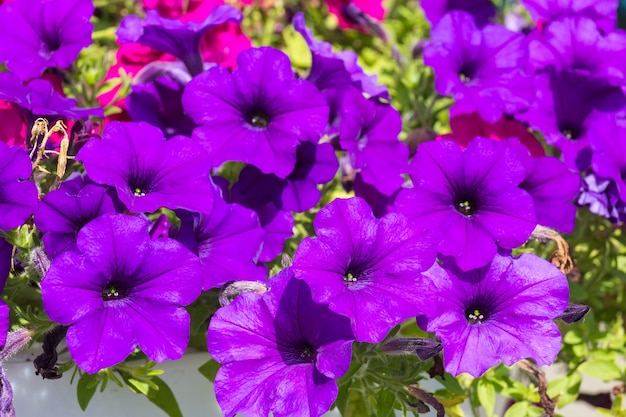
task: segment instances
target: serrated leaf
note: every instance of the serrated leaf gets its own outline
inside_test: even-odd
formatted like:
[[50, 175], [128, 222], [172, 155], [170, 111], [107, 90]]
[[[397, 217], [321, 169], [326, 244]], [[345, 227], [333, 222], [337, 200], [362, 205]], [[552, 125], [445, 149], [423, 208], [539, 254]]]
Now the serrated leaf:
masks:
[[91, 374], [83, 373], [80, 377], [77, 383], [77, 397], [79, 405], [84, 412], [93, 397], [97, 389], [98, 383], [100, 379], [98, 374]]
[[205, 363], [198, 368], [198, 371], [206, 378], [213, 383], [215, 380], [216, 375], [221, 365], [214, 360], [210, 359]]
[[165, 381], [158, 377], [153, 377], [152, 380], [158, 387], [158, 389], [150, 389], [147, 395], [148, 400], [150, 401], [166, 413], [169, 417], [183, 417], [182, 413], [176, 399], [174, 394]]
[[583, 363], [578, 367], [579, 371], [590, 376], [597, 378], [604, 381], [608, 381], [620, 379], [622, 375], [622, 373], [620, 369], [615, 362], [612, 362], [592, 359]]
[[496, 393], [494, 385], [482, 379], [480, 379], [477, 384], [476, 391], [477, 396], [480, 403], [484, 409], [488, 417], [491, 417], [494, 413], [496, 397]]

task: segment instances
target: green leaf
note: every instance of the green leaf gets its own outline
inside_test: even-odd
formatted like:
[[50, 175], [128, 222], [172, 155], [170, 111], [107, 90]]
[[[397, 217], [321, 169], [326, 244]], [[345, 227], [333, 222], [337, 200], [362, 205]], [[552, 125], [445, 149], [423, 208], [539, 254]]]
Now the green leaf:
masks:
[[146, 398], [166, 413], [169, 417], [183, 417], [182, 413], [173, 392], [172, 391], [165, 381], [158, 377], [153, 377], [152, 380], [158, 387], [158, 389], [154, 389], [150, 388]]
[[615, 362], [592, 359], [583, 363], [579, 367], [579, 371], [588, 375], [604, 381], [608, 381], [620, 379], [622, 375], [622, 373], [620, 369]]
[[368, 402], [364, 397], [361, 392], [354, 390], [350, 390], [348, 400], [344, 412], [342, 413], [343, 417], [362, 417], [371, 415], [371, 410]]
[[210, 359], [205, 363], [198, 368], [198, 371], [206, 378], [213, 383], [215, 379], [217, 372], [221, 365], [212, 359]]
[[77, 383], [77, 397], [79, 405], [84, 412], [87, 407], [97, 389], [98, 384], [100, 380], [99, 374], [92, 374], [82, 373]]
[[551, 380], [548, 385], [547, 394], [554, 399], [558, 399], [558, 407], [561, 408], [568, 404], [572, 403], [578, 397], [582, 378], [581, 373], [575, 372], [571, 374]]
[[395, 394], [388, 390], [382, 390], [376, 398], [376, 407], [377, 413], [375, 414], [379, 417], [387, 417], [392, 415], [396, 398]]
[[488, 417], [491, 417], [494, 413], [496, 397], [496, 393], [494, 385], [489, 382], [482, 379], [479, 379], [477, 384], [476, 391], [477, 396], [480, 403], [483, 407]]
[[526, 401], [522, 401], [514, 404], [508, 409], [504, 415], [504, 417], [526, 417], [528, 412], [528, 409], [530, 404]]

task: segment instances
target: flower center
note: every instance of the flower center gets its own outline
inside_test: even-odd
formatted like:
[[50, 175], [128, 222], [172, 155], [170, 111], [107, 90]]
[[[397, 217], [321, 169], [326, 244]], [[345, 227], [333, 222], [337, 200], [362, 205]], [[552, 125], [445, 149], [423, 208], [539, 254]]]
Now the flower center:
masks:
[[102, 299], [105, 301], [109, 301], [121, 299], [127, 296], [126, 292], [119, 286], [115, 284], [111, 283], [105, 287], [102, 291]]
[[139, 187], [135, 187], [133, 191], [133, 194], [136, 196], [144, 196], [147, 194]]
[[472, 308], [468, 308], [465, 312], [465, 316], [468, 323], [473, 325], [480, 324], [486, 321], [490, 317], [484, 309], [474, 307]]
[[248, 116], [247, 120], [249, 124], [255, 127], [262, 128], [266, 128], [269, 123], [269, 118], [267, 114], [261, 110], [255, 110]]
[[575, 140], [579, 139], [581, 135], [581, 132], [579, 128], [571, 126], [561, 126], [560, 131], [562, 135], [568, 139]]
[[351, 271], [347, 271], [344, 276], [344, 282], [346, 283], [350, 283], [357, 282], [357, 277]]
[[475, 74], [474, 75], [475, 71], [469, 64], [464, 64], [459, 71], [459, 79], [464, 83], [469, 83], [474, 78]]
[[475, 213], [475, 205], [468, 199], [461, 199], [461, 200], [455, 203], [455, 208], [457, 211], [465, 216], [470, 216]]

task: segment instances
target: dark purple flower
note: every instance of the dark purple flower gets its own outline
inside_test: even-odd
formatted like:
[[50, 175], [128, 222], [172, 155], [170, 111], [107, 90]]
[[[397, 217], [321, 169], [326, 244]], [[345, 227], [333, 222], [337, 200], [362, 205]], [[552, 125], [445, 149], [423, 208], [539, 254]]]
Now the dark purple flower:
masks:
[[77, 175], [61, 183], [60, 189], [49, 192], [39, 203], [34, 217], [37, 228], [44, 233], [43, 240], [46, 253], [53, 259], [67, 250], [75, 249], [77, 236], [80, 229], [92, 220], [104, 214], [119, 212], [122, 208], [116, 198], [112, 189], [91, 183], [85, 176]]
[[617, 187], [613, 181], [609, 179], [604, 179], [592, 173], [583, 177], [582, 187], [576, 203], [580, 206], [589, 206], [589, 210], [593, 213], [606, 218], [616, 224], [626, 221], [626, 203], [619, 198]]
[[97, 183], [114, 186], [117, 190], [118, 197], [131, 212], [151, 212], [163, 207], [202, 212], [210, 210], [213, 197], [213, 185], [209, 175], [210, 163], [205, 151], [189, 138], [181, 136], [166, 140], [161, 130], [144, 122], [133, 123], [111, 122], [105, 128], [102, 139], [92, 138], [79, 152], [76, 159], [84, 163], [89, 177]]
[[312, 65], [307, 79], [315, 84], [320, 91], [332, 89], [345, 90], [352, 86], [370, 97], [380, 97], [390, 99], [386, 86], [378, 84], [376, 75], [367, 75], [357, 63], [358, 55], [352, 51], [333, 52], [331, 43], [316, 40], [311, 30], [306, 26], [304, 14], [300, 12], [295, 15], [292, 22], [295, 30], [303, 37], [311, 52], [312, 58]]
[[522, 0], [523, 5], [528, 9], [532, 18], [536, 21], [541, 21], [550, 23], [564, 17], [572, 17], [583, 16], [593, 20], [601, 30], [606, 33], [614, 31], [617, 26], [617, 16], [618, 0]]
[[358, 341], [379, 343], [393, 326], [419, 313], [424, 306], [426, 293], [422, 291], [420, 272], [430, 267], [435, 259], [435, 246], [429, 235], [419, 228], [413, 227], [405, 217], [397, 213], [390, 213], [379, 219], [375, 219], [371, 209], [363, 199], [355, 198], [335, 200], [320, 210], [313, 221], [317, 238], [306, 237], [300, 244], [294, 256], [293, 267], [295, 275], [309, 284], [313, 298], [317, 302], [327, 304], [332, 311], [350, 318], [352, 329]]
[[391, 105], [382, 103], [375, 99], [365, 99], [357, 90], [352, 90], [352, 94], [346, 95], [341, 114], [339, 143], [342, 149], [346, 150], [352, 167], [362, 175], [363, 181], [374, 186], [383, 194], [390, 195], [400, 187], [404, 181], [403, 175], [408, 171], [409, 150], [406, 144], [400, 141], [398, 137], [402, 128], [402, 117]]
[[138, 346], [152, 361], [160, 362], [169, 359], [180, 359], [189, 341], [189, 315], [183, 306], [190, 304], [201, 294], [202, 272], [198, 258], [181, 244], [173, 239], [151, 239], [148, 231], [149, 223], [141, 218], [120, 214], [107, 214], [92, 221], [79, 232], [77, 242], [78, 251], [68, 251], [56, 258], [41, 283], [44, 308], [51, 320], [70, 326], [67, 332], [67, 345], [70, 355], [79, 367], [90, 374], [123, 361]]
[[265, 230], [265, 235], [259, 261], [264, 262], [270, 262], [282, 252], [285, 241], [293, 235], [294, 220], [291, 213], [280, 209], [280, 199], [287, 182], [273, 175], [263, 174], [255, 166], [247, 166], [241, 171], [239, 178], [230, 191], [230, 197], [229, 201], [240, 204], [255, 211], [259, 217], [261, 227]]
[[256, 212], [236, 204], [228, 204], [220, 196], [216, 194], [209, 214], [192, 213], [187, 211], [177, 210], [176, 212], [181, 221], [181, 226], [176, 239], [199, 256], [203, 272], [203, 290], [220, 287], [230, 281], [252, 280], [265, 281], [267, 274], [266, 267], [257, 265], [265, 233], [261, 227]]
[[584, 17], [571, 18], [563, 18], [550, 24], [544, 31], [536, 31], [531, 35], [529, 45], [530, 56], [529, 63], [534, 70], [540, 70], [552, 65], [557, 71], [568, 70], [585, 75], [604, 79], [613, 85], [625, 85], [626, 61], [622, 56], [626, 50], [626, 33], [619, 31], [603, 35], [592, 20]]
[[221, 5], [214, 8], [206, 19], [202, 22], [183, 22], [179, 20], [161, 17], [156, 10], [151, 10], [146, 13], [146, 17], [142, 20], [136, 15], [127, 16], [122, 21], [116, 33], [121, 44], [135, 42], [175, 56], [184, 62], [191, 75], [196, 75], [203, 71], [203, 63], [200, 51], [200, 41], [205, 33], [216, 26], [228, 22], [240, 23], [243, 18], [241, 12], [232, 6]]
[[421, 0], [420, 5], [424, 11], [425, 16], [434, 27], [443, 17], [447, 13], [454, 10], [462, 10], [467, 12], [473, 16], [476, 26], [480, 28], [491, 22], [496, 17], [496, 8], [490, 0]]
[[452, 96], [456, 102], [455, 106], [457, 113], [467, 113], [478, 112], [484, 120], [493, 123], [500, 119], [504, 113], [514, 113], [527, 107], [532, 99], [532, 79], [522, 71], [527, 66], [528, 48], [523, 35], [508, 30], [502, 26], [489, 24], [481, 29], [477, 28], [472, 15], [464, 11], [456, 10], [445, 15], [431, 31], [432, 41], [424, 48], [424, 63], [432, 67], [435, 73], [435, 88], [440, 94]]
[[431, 297], [423, 316], [418, 316], [418, 324], [424, 329], [435, 333], [442, 341], [445, 370], [455, 376], [466, 372], [478, 378], [488, 369], [502, 362], [509, 366], [524, 358], [531, 358], [539, 365], [549, 365], [553, 362], [561, 347], [561, 337], [559, 329], [553, 320], [561, 314], [567, 306], [569, 294], [567, 278], [552, 264], [533, 254], [523, 254], [518, 258], [496, 254], [491, 263], [482, 268], [464, 272], [453, 266], [444, 264], [445, 270], [437, 263], [423, 275], [430, 278], [431, 286], [424, 285]]
[[524, 181], [518, 186], [529, 193], [533, 199], [537, 223], [540, 225], [556, 229], [562, 233], [573, 233], [576, 217], [576, 208], [572, 203], [580, 190], [581, 182], [578, 173], [568, 168], [563, 162], [552, 156], [532, 157], [529, 152], [528, 148], [514, 137], [506, 142], [515, 150], [516, 154], [526, 169], [526, 175]]
[[590, 155], [588, 137], [588, 129], [593, 120], [603, 113], [614, 114], [624, 110], [626, 106], [626, 97], [620, 88], [610, 85], [606, 80], [590, 77], [566, 70], [557, 72], [553, 67], [549, 67], [547, 71], [537, 76], [535, 81], [536, 91], [536, 98], [533, 104], [526, 112], [516, 115], [517, 119], [527, 122], [532, 128], [541, 132], [544, 136], [546, 142], [556, 147], [561, 151], [563, 159], [570, 168], [582, 170], [586, 169], [590, 163]]
[[452, 256], [463, 271], [481, 267], [489, 263], [499, 248], [511, 249], [522, 245], [530, 236], [536, 225], [535, 210], [532, 197], [518, 186], [525, 179], [526, 171], [512, 149], [505, 143], [477, 137], [463, 151], [455, 142], [447, 140], [427, 142], [420, 145], [410, 167], [409, 173], [415, 188], [402, 190], [396, 199], [397, 210], [409, 216], [416, 228], [429, 228], [438, 235], [440, 254], [447, 256]]
[[30, 159], [26, 151], [16, 146], [10, 147], [3, 142], [0, 142], [0, 214], [0, 231], [4, 231], [12, 229], [23, 224], [34, 211], [38, 200], [38, 193], [36, 185], [28, 179], [31, 175], [32, 167]]
[[126, 99], [127, 112], [133, 121], [143, 121], [160, 128], [163, 132], [166, 138], [181, 135], [190, 137], [196, 125], [185, 113], [182, 106], [182, 97], [184, 85], [167, 75], [163, 75], [152, 81], [133, 85], [132, 90]]
[[312, 140], [316, 142], [321, 136], [328, 121], [328, 107], [322, 95], [312, 83], [295, 78], [289, 59], [282, 51], [269, 47], [263, 47], [240, 52], [236, 71], [232, 72], [220, 67], [213, 67], [194, 78], [187, 86], [183, 95], [183, 105], [185, 110], [196, 123], [201, 124], [193, 133], [193, 137], [209, 151], [216, 165], [232, 160], [250, 163], [266, 173], [273, 173], [284, 179], [293, 169], [296, 162], [296, 148], [300, 140]]
[[32, 124], [37, 117], [45, 117], [53, 120], [57, 116], [65, 117], [77, 120], [90, 118], [88, 116], [104, 117], [102, 108], [78, 108], [74, 99], [64, 97], [57, 92], [49, 81], [42, 79], [36, 79], [25, 85], [19, 80], [15, 74], [6, 72], [7, 73], [0, 73], [0, 100], [4, 100], [18, 105], [26, 114], [28, 122]]
[[39, 76], [46, 68], [55, 67], [67, 68], [75, 61], [81, 49], [90, 45], [93, 26], [90, 21], [94, 11], [94, 3], [89, 0], [16, 0], [3, 4], [0, 10], [0, 39], [4, 39], [0, 44], [0, 62], [5, 61], [8, 68], [24, 80]]
[[353, 337], [348, 319], [333, 312], [327, 306], [313, 302], [310, 291], [305, 282], [294, 278], [292, 269], [285, 269], [269, 282], [270, 290], [263, 294], [245, 293], [238, 296], [233, 303], [219, 309], [211, 319], [207, 339], [209, 353], [221, 365], [215, 380], [215, 391], [218, 403], [226, 417], [231, 417], [239, 413], [252, 417], [265, 417], [271, 414], [276, 417], [299, 416], [318, 417], [328, 411], [337, 397], [338, 389], [335, 379], [340, 377], [349, 369]]

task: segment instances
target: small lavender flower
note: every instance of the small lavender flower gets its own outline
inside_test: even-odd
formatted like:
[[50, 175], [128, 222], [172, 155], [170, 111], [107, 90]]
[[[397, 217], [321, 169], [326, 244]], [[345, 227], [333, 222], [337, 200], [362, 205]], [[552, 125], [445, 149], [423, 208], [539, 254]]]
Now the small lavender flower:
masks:
[[615, 224], [626, 221], [626, 202], [620, 199], [616, 184], [612, 180], [599, 177], [592, 173], [583, 177], [581, 190], [577, 200], [578, 206], [589, 206], [589, 210], [593, 213], [606, 218]]
[[583, 16], [587, 18], [592, 19], [603, 32], [608, 33], [615, 30], [617, 26], [617, 10], [618, 2], [615, 0], [522, 0], [522, 4], [527, 8], [533, 20], [540, 22], [552, 22], [564, 17], [572, 17]]
[[332, 312], [327, 306], [313, 302], [307, 283], [295, 278], [292, 270], [288, 268], [282, 271], [269, 282], [269, 290], [263, 294], [243, 293], [230, 304], [219, 309], [211, 319], [207, 339], [209, 353], [221, 365], [215, 380], [215, 391], [218, 403], [226, 417], [233, 417], [237, 412], [252, 417], [265, 417], [271, 414], [277, 417], [298, 416], [320, 416], [329, 410], [338, 393], [336, 380], [349, 369], [353, 337], [348, 319]]
[[200, 214], [179, 210], [175, 211], [182, 222], [176, 239], [199, 256], [203, 271], [203, 290], [221, 287], [228, 281], [252, 280], [265, 281], [267, 274], [266, 266], [257, 266], [258, 258], [260, 253], [265, 232], [260, 226], [257, 214], [253, 211], [236, 204], [228, 204], [220, 196], [216, 194], [209, 214]]
[[146, 13], [146, 17], [142, 21], [137, 15], [131, 15], [124, 18], [116, 32], [119, 40], [122, 44], [135, 42], [175, 56], [184, 62], [191, 75], [196, 75], [203, 71], [204, 66], [200, 50], [200, 43], [204, 34], [211, 29], [223, 23], [229, 22], [240, 23], [244, 16], [236, 8], [226, 5], [221, 5], [214, 8], [206, 19], [202, 22], [183, 22], [179, 20], [160, 17], [157, 11], [151, 10]]
[[94, 220], [80, 230], [77, 240], [77, 251], [67, 251], [55, 259], [41, 283], [43, 306], [51, 320], [70, 326], [67, 332], [67, 345], [70, 355], [79, 367], [90, 374], [123, 361], [138, 345], [151, 360], [158, 362], [182, 357], [189, 340], [189, 315], [182, 306], [190, 304], [200, 295], [202, 284], [202, 272], [198, 258], [181, 244], [173, 239], [150, 239], [148, 222], [140, 218], [121, 214], [107, 214]]
[[67, 68], [75, 61], [81, 49], [90, 45], [93, 26], [90, 21], [94, 11], [94, 3], [89, 0], [17, 0], [4, 4], [0, 10], [0, 39], [4, 39], [0, 44], [0, 62], [5, 61], [8, 68], [14, 72], [23, 81], [40, 75], [46, 68], [55, 67]]
[[115, 187], [119, 198], [131, 212], [151, 212], [163, 207], [202, 212], [210, 210], [213, 197], [213, 185], [209, 175], [210, 163], [205, 151], [190, 138], [179, 136], [166, 141], [161, 130], [144, 122], [133, 123], [111, 122], [105, 128], [102, 139], [93, 138], [79, 152], [76, 159], [83, 162], [90, 178], [97, 183]]
[[483, 27], [494, 19], [497, 11], [495, 5], [489, 0], [421, 0], [420, 3], [426, 17], [433, 26], [437, 24], [443, 17], [447, 13], [454, 10], [462, 10], [467, 12], [472, 15], [478, 28]]
[[463, 152], [455, 142], [444, 140], [424, 143], [420, 145], [410, 167], [409, 173], [415, 188], [402, 190], [396, 200], [397, 211], [407, 215], [416, 227], [432, 229], [437, 235], [439, 240], [438, 250], [442, 255], [454, 257], [461, 270], [468, 270], [484, 266], [489, 263], [499, 248], [511, 249], [521, 245], [528, 239], [536, 225], [535, 210], [531, 196], [519, 187], [526, 175], [526, 170], [513, 151], [504, 143], [482, 138], [475, 138]]
[[37, 188], [33, 182], [27, 179], [31, 176], [32, 167], [30, 159], [26, 151], [19, 147], [15, 146], [10, 147], [1, 141], [0, 144], [0, 230], [10, 230], [24, 223], [29, 216], [34, 212], [38, 199], [38, 193]]
[[456, 102], [453, 108], [459, 113], [467, 113], [478, 112], [484, 120], [493, 123], [500, 119], [505, 112], [511, 114], [528, 107], [531, 101], [532, 81], [522, 70], [527, 65], [528, 51], [524, 35], [507, 30], [503, 26], [489, 24], [480, 29], [476, 26], [473, 16], [464, 11], [456, 10], [445, 15], [431, 31], [432, 41], [424, 48], [424, 63], [432, 67], [435, 73], [435, 88], [440, 94], [452, 96]]
[[390, 213], [377, 220], [368, 204], [360, 198], [336, 199], [319, 211], [314, 222], [316, 238], [307, 237], [300, 244], [293, 259], [293, 269], [297, 278], [302, 279], [310, 286], [313, 299], [317, 302], [327, 304], [332, 311], [350, 318], [351, 324], [356, 340], [374, 343], [380, 342], [393, 326], [414, 315], [424, 307], [425, 295], [420, 286], [421, 280], [420, 272], [430, 267], [435, 259], [435, 247], [428, 234], [412, 226], [404, 216], [397, 213]]
[[475, 377], [482, 375], [486, 370], [502, 362], [509, 366], [524, 358], [532, 358], [539, 365], [549, 365], [553, 362], [561, 347], [561, 334], [553, 320], [566, 310], [569, 294], [567, 278], [555, 266], [533, 254], [524, 254], [517, 258], [496, 254], [491, 263], [482, 268], [464, 272], [452, 264], [442, 267], [436, 263], [424, 275], [429, 278], [430, 288], [425, 285], [431, 297], [427, 308], [417, 320], [420, 327], [437, 335], [442, 341], [445, 370], [455, 376], [465, 371]]
[[599, 177], [612, 180], [616, 186], [619, 197], [622, 201], [626, 201], [626, 120], [608, 116], [599, 119], [590, 126], [589, 136], [589, 140], [592, 151], [592, 168], [594, 173]]
[[76, 175], [62, 183], [59, 189], [49, 192], [39, 203], [34, 217], [37, 228], [44, 233], [43, 240], [46, 252], [50, 258], [54, 258], [68, 250], [75, 249], [76, 245], [76, 238], [81, 228], [92, 220], [104, 214], [109, 213], [121, 212], [123, 207], [116, 197], [113, 189], [97, 185], [89, 181], [87, 177], [82, 175]]
[[289, 59], [282, 51], [268, 47], [245, 50], [239, 54], [237, 69], [231, 73], [222, 67], [213, 67], [193, 79], [185, 89], [183, 96], [183, 107], [192, 119], [201, 126], [194, 130], [193, 137], [209, 151], [215, 165], [232, 160], [253, 164], [265, 173], [272, 173], [283, 179], [293, 170], [296, 162], [296, 147], [300, 141], [312, 140], [316, 142], [322, 135], [328, 121], [328, 109], [324, 98], [312, 83], [295, 78]]

